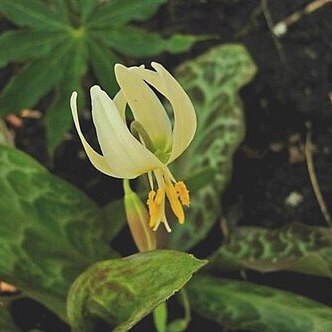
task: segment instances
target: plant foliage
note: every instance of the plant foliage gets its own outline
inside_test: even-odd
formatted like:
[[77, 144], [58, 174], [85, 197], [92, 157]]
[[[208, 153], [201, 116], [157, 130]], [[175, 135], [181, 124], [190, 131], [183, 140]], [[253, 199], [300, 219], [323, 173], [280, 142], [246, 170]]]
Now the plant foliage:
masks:
[[262, 272], [268, 272], [285, 270], [320, 276], [332, 278], [332, 231], [330, 228], [314, 226], [309, 226], [298, 223], [294, 223], [275, 230], [268, 229], [260, 227], [239, 227], [233, 230], [228, 238], [226, 243], [215, 253], [211, 259], [211, 268], [215, 268], [222, 271], [242, 269], [250, 269]]
[[[226, 44], [212, 49], [195, 59], [186, 62], [177, 69], [176, 76], [189, 95], [195, 107], [198, 119], [198, 126], [195, 138], [188, 150], [181, 159], [174, 164], [173, 171], [177, 179], [199, 174], [205, 183], [197, 191], [189, 187], [192, 192], [192, 203], [186, 214], [186, 222], [183, 226], [175, 228], [171, 236], [170, 247], [183, 250], [187, 250], [205, 237], [221, 213], [221, 197], [230, 179], [231, 175], [233, 154], [243, 138], [245, 130], [244, 125], [244, 117], [242, 105], [239, 95], [239, 89], [250, 81], [255, 74], [256, 68], [245, 47], [238, 44]], [[208, 173], [208, 178], [204, 177], [204, 173]]]
[[194, 277], [189, 284], [188, 289], [189, 297], [192, 304], [192, 308], [200, 314], [208, 318], [217, 322], [231, 330], [240, 329], [251, 331], [277, 332], [281, 331], [308, 332], [315, 332], [330, 331], [332, 328], [332, 309], [313, 300], [288, 292], [247, 282], [241, 281], [222, 279], [206, 276]]
[[65, 304], [68, 289], [76, 277], [86, 268], [99, 260], [117, 256], [115, 252], [110, 249], [104, 231], [105, 227], [100, 210], [88, 197], [64, 181], [51, 174], [42, 166], [30, 157], [16, 149], [0, 146], [0, 174], [2, 181], [0, 196], [0, 212], [1, 216], [0, 229], [0, 279], [14, 284], [28, 295], [47, 306], [61, 317], [66, 320]]
[[205, 265], [206, 261], [199, 260], [188, 254], [169, 250], [158, 250], [144, 253], [140, 253], [124, 258], [105, 261], [97, 263], [81, 274], [73, 284], [70, 290], [68, 298], [68, 313], [70, 322], [74, 332], [95, 331], [97, 322], [106, 321], [114, 332], [126, 331], [139, 321], [161, 303], [166, 300], [187, 283], [193, 273]]
[[[82, 79], [87, 71], [91, 67], [100, 85], [112, 95], [117, 89], [113, 72], [114, 63], [121, 61], [125, 57], [139, 58], [153, 56], [162, 52], [179, 53], [187, 50], [198, 40], [203, 38], [189, 35], [175, 34], [166, 39], [157, 33], [148, 31], [130, 24], [134, 21], [144, 21], [150, 18], [166, 0], [147, 1], [127, 0], [97, 1], [73, 0], [69, 1], [61, 0], [52, 1], [32, 0], [0, 0], [0, 13], [16, 25], [17, 29], [4, 32], [0, 37], [0, 49], [6, 49], [0, 55], [0, 69], [11, 63], [18, 63], [13, 76], [1, 92], [0, 99], [0, 114], [4, 116], [10, 113], [16, 113], [25, 108], [35, 107], [39, 100], [50, 92], [55, 91], [49, 98], [48, 107], [45, 119], [47, 127], [49, 148], [53, 150], [62, 140], [65, 132], [71, 128], [72, 121], [69, 109], [69, 98], [73, 90], [82, 90]], [[84, 97], [79, 101], [84, 105]]]

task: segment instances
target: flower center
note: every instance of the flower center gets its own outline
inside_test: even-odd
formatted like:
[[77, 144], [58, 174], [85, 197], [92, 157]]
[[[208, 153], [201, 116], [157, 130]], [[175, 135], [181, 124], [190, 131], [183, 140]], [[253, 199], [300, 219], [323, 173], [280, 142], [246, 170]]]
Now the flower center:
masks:
[[170, 151], [166, 151], [162, 150], [155, 146], [155, 145], [141, 123], [135, 120], [131, 122], [130, 126], [130, 130], [134, 137], [138, 140], [145, 145], [145, 147], [153, 153], [161, 162], [166, 163], [168, 160], [170, 155]]

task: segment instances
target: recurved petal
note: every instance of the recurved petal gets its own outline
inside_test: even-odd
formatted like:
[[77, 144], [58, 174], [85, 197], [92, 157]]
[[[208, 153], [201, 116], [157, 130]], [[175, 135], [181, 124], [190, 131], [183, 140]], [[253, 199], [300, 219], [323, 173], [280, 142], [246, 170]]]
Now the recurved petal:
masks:
[[164, 166], [157, 157], [140, 143], [130, 132], [126, 124], [123, 120], [112, 99], [103, 91], [97, 86], [93, 86], [90, 90], [92, 102], [92, 115], [97, 134], [98, 139], [101, 149], [109, 168], [117, 174], [112, 176], [123, 178], [134, 178], [153, 169], [159, 168]]
[[152, 67], [157, 71], [155, 72], [145, 69], [135, 68], [135, 70], [143, 79], [154, 87], [168, 99], [173, 109], [174, 115], [173, 140], [172, 151], [168, 163], [172, 162], [176, 158], [181, 155], [188, 146], [192, 140], [196, 131], [197, 123], [195, 111], [188, 95], [174, 77], [160, 64], [152, 62]]
[[115, 64], [115, 73], [117, 81], [133, 113], [135, 119], [142, 125], [149, 136], [156, 149], [159, 149], [163, 151], [169, 151], [172, 143], [172, 130], [170, 121], [164, 108], [154, 92], [143, 80], [137, 73], [135, 69], [144, 70], [144, 67], [136, 67], [128, 68], [119, 64]]
[[104, 156], [101, 155], [94, 150], [89, 144], [82, 133], [80, 126], [77, 109], [77, 92], [73, 92], [71, 96], [70, 103], [72, 113], [76, 129], [81, 140], [83, 146], [87, 155], [91, 162], [94, 166], [96, 168], [103, 173], [104, 173], [111, 176], [115, 176], [111, 169], [109, 167], [105, 160]]

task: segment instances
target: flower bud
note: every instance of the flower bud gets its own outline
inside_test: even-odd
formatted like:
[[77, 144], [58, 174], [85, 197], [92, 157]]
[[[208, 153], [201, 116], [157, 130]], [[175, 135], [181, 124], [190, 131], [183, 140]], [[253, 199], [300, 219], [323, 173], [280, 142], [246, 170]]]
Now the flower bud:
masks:
[[127, 220], [132, 236], [136, 245], [140, 252], [143, 252], [151, 250], [155, 250], [157, 245], [156, 237], [156, 233], [149, 227], [149, 223], [150, 217], [148, 212], [144, 204], [141, 200], [137, 193], [131, 190], [128, 179], [123, 181], [124, 193], [124, 201]]

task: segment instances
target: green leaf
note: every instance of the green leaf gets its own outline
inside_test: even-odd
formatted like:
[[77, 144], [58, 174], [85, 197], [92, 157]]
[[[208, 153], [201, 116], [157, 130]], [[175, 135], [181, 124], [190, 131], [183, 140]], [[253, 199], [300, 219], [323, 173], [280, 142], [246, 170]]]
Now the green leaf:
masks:
[[111, 30], [101, 30], [93, 32], [93, 35], [102, 40], [107, 46], [112, 48], [118, 52], [135, 58], [146, 57], [157, 55], [163, 52], [176, 53], [184, 52], [190, 49], [194, 43], [207, 38], [203, 36], [200, 36], [175, 34], [167, 39], [162, 38], [158, 33], [151, 33], [141, 29], [134, 27], [127, 26], [113, 29]]
[[96, 261], [117, 255], [111, 251], [105, 236], [103, 220], [99, 208], [85, 195], [66, 182], [49, 173], [44, 167], [27, 155], [18, 150], [0, 146], [0, 174], [2, 181], [0, 193], [0, 279], [11, 283], [21, 289], [28, 295], [39, 301], [52, 310], [64, 319], [66, 318], [65, 307], [66, 296], [70, 285], [81, 272]]
[[57, 146], [61, 143], [67, 131], [69, 131], [72, 126], [73, 122], [69, 104], [70, 97], [73, 91], [77, 91], [79, 95], [79, 108], [82, 108], [84, 104], [84, 93], [81, 87], [81, 80], [87, 69], [87, 52], [85, 43], [83, 38], [81, 38], [76, 40], [71, 49], [66, 56], [68, 58], [63, 77], [57, 87], [57, 96], [46, 113], [45, 120], [47, 131], [47, 141], [51, 154]]
[[73, 284], [69, 292], [67, 305], [69, 320], [74, 332], [94, 331], [94, 327], [98, 322], [105, 321], [112, 327], [114, 332], [126, 331], [129, 329], [161, 303], [166, 300], [186, 284], [194, 272], [206, 264], [206, 261], [199, 260], [189, 254], [167, 250], [158, 250], [133, 255], [125, 258], [106, 261], [97, 263], [81, 274]]
[[98, 28], [98, 29], [102, 28], [118, 26], [124, 26], [129, 22], [134, 20], [137, 21], [145, 21], [155, 14], [159, 7], [167, 1], [165, 0], [148, 0], [144, 1], [130, 0], [113, 0], [113, 1], [100, 5], [95, 11], [91, 18], [89, 23], [89, 27]]
[[3, 33], [0, 37], [0, 49], [7, 50], [0, 53], [0, 68], [5, 67], [10, 62], [22, 61], [32, 60], [43, 56], [48, 53], [58, 44], [67, 38], [67, 34], [60, 32], [38, 31], [10, 31]]
[[299, 223], [295, 223], [281, 228], [273, 230], [259, 227], [238, 227], [231, 232], [225, 244], [213, 255], [212, 259], [211, 267], [222, 271], [247, 268], [263, 272], [269, 272], [282, 270], [286, 270], [308, 274], [332, 278], [332, 232], [331, 228], [304, 225]]
[[42, 1], [38, 0], [0, 0], [0, 12], [10, 20], [17, 25], [21, 27], [27, 26], [37, 30], [51, 31], [58, 30], [67, 30], [72, 29], [62, 21], [51, 11], [47, 7]]
[[70, 23], [68, 15], [69, 13], [67, 5], [68, 1], [66, 0], [43, 0], [50, 11], [52, 11], [57, 18], [61, 21], [65, 23], [66, 25], [70, 25]]
[[211, 167], [206, 167], [208, 168], [203, 168], [194, 173], [188, 175], [190, 176], [186, 177], [185, 178], [185, 182], [192, 191], [197, 191], [205, 187], [208, 182], [209, 184], [211, 180], [212, 182], [216, 174], [216, 169]]
[[98, 1], [93, 0], [88, 1], [84, 0], [76, 0], [76, 2], [80, 11], [80, 14], [82, 23], [88, 23], [90, 20], [91, 16], [95, 10], [98, 6], [99, 5]]
[[91, 63], [95, 74], [101, 87], [112, 96], [117, 92], [119, 88], [116, 81], [114, 71], [114, 65], [121, 61], [117, 56], [101, 43], [97, 40], [90, 36], [89, 35], [88, 42], [89, 56], [89, 60]]
[[301, 332], [315, 332], [332, 331], [332, 309], [315, 301], [309, 299], [298, 295], [269, 287], [256, 285], [248, 282], [220, 279], [204, 276], [194, 277], [187, 288], [192, 307], [197, 313], [222, 325], [226, 328], [232, 330], [239, 329], [243, 329], [251, 331], [274, 332], [284, 331]]
[[221, 212], [221, 197], [231, 177], [233, 155], [243, 137], [245, 131], [242, 105], [238, 94], [240, 88], [252, 79], [256, 71], [255, 66], [244, 46], [234, 44], [230, 44], [217, 47], [195, 59], [185, 63], [177, 69], [176, 75], [183, 87], [188, 93], [195, 107], [198, 120], [197, 132], [193, 142], [183, 157], [172, 165], [172, 171], [177, 179], [182, 179], [189, 175], [210, 167], [215, 170], [215, 177], [199, 190], [194, 191], [189, 187], [191, 191], [191, 206], [186, 212], [186, 224], [173, 228], [170, 239], [170, 247], [183, 250], [187, 250], [204, 238], [215, 222]]
[[25, 67], [22, 71], [12, 78], [10, 82], [6, 86], [2, 93], [0, 101], [0, 113], [3, 115], [19, 112], [21, 109], [35, 106], [39, 99], [51, 90], [61, 79], [64, 73], [66, 56], [73, 42], [69, 40], [52, 50], [52, 54], [46, 57], [38, 59]]
[[22, 330], [21, 329], [17, 327], [13, 320], [10, 312], [8, 306], [9, 304], [5, 302], [5, 300], [0, 297], [0, 330], [6, 332], [6, 331], [15, 332], [19, 332]]
[[110, 202], [103, 207], [102, 212], [107, 224], [107, 237], [109, 241], [113, 240], [119, 233], [124, 226], [126, 225], [126, 221], [127, 219], [125, 210], [124, 205], [124, 201], [123, 199], [119, 199]]

